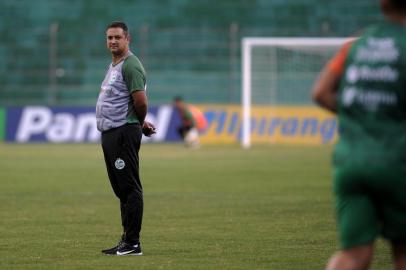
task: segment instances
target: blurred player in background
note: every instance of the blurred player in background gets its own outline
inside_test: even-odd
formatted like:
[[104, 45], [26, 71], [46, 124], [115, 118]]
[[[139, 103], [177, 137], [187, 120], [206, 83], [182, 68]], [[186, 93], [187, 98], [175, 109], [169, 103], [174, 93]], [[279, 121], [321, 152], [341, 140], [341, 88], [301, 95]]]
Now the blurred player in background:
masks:
[[196, 120], [193, 115], [191, 109], [190, 111], [189, 105], [186, 104], [180, 96], [175, 97], [173, 102], [174, 106], [178, 112], [181, 122], [180, 126], [177, 129], [178, 133], [181, 137], [187, 147], [197, 148], [200, 146], [199, 135], [197, 128]]
[[146, 77], [144, 68], [138, 58], [129, 50], [130, 36], [126, 24], [122, 22], [113, 22], [106, 29], [107, 47], [112, 55], [112, 61], [102, 84], [96, 108], [97, 127], [102, 133], [102, 147], [109, 178], [115, 195], [119, 198], [123, 232], [122, 236], [117, 246], [101, 251], [105, 254], [112, 255], [142, 255], [140, 240], [140, 235], [143, 213], [143, 193], [139, 173], [139, 152], [142, 135], [150, 136], [156, 132], [152, 124], [144, 121], [147, 113], [148, 105], [146, 93]]
[[313, 90], [313, 99], [321, 106], [337, 114], [339, 123], [340, 137], [334, 153], [335, 174], [334, 187], [336, 198], [336, 210], [341, 250], [330, 259], [326, 269], [368, 269], [372, 259], [374, 243], [379, 234], [391, 242], [395, 269], [406, 269], [406, 0], [381, 0], [381, 8], [386, 17], [386, 22], [367, 28], [361, 37], [344, 46], [323, 70]]

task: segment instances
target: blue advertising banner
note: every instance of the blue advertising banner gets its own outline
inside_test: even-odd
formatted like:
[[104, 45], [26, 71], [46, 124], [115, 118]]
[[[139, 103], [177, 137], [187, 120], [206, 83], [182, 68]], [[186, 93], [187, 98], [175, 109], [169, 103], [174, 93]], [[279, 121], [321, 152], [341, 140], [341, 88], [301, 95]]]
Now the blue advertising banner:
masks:
[[[35, 142], [66, 143], [82, 143], [87, 142], [94, 143], [100, 141], [100, 133], [96, 127], [95, 111], [93, 107], [60, 107], [29, 106], [20, 108], [5, 108], [5, 124], [4, 139], [8, 142], [26, 143]], [[306, 107], [300, 106], [253, 106], [251, 117], [251, 138], [253, 143], [270, 144], [306, 144], [311, 145], [328, 144], [336, 142], [338, 136], [337, 129], [337, 120], [334, 115], [313, 106]], [[199, 129], [199, 139], [202, 144], [239, 144], [241, 135], [241, 107], [237, 105], [200, 105], [196, 107], [200, 112], [206, 123], [204, 129]], [[177, 131], [180, 122], [178, 112], [170, 105], [164, 105], [150, 107], [146, 120], [151, 122], [157, 127], [157, 133], [150, 138], [143, 137], [143, 142], [171, 142], [182, 141]]]
[[[5, 141], [22, 143], [35, 142], [67, 143], [100, 142], [100, 133], [97, 129], [96, 124], [94, 107], [57, 107], [29, 106], [21, 108], [7, 108], [6, 118]], [[176, 132], [176, 128], [179, 122], [177, 115], [171, 106], [161, 106], [157, 107], [151, 107], [147, 116], [147, 120], [153, 122], [157, 128], [157, 133], [151, 138], [142, 138], [146, 141], [152, 141], [156, 142], [167, 141], [179, 141], [180, 138]]]
[[5, 123], [5, 112], [4, 108], [1, 108], [0, 106], [0, 141], [3, 141], [4, 139]]

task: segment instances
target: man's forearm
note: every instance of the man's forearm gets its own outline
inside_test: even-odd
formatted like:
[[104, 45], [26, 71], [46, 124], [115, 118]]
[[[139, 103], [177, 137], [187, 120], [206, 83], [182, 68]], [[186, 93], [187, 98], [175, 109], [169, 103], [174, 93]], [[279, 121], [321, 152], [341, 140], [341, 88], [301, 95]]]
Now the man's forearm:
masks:
[[[146, 103], [142, 104], [134, 104], [136, 116], [142, 126], [143, 122], [144, 123], [147, 113], [147, 111], [148, 107]], [[136, 103], [135, 101], [134, 103]]]
[[319, 99], [314, 101], [316, 102], [322, 107], [334, 113], [338, 112], [337, 111], [337, 99], [335, 94], [329, 94], [331, 95], [326, 95]]
[[147, 97], [145, 93], [145, 91], [134, 91], [132, 94], [134, 109], [135, 109], [135, 113], [141, 125], [144, 123], [147, 114], [148, 108], [148, 102]]
[[326, 69], [321, 72], [320, 78], [316, 82], [312, 92], [312, 99], [318, 104], [322, 107], [334, 113], [338, 112], [337, 111], [337, 91], [339, 80], [340, 78], [333, 73]]

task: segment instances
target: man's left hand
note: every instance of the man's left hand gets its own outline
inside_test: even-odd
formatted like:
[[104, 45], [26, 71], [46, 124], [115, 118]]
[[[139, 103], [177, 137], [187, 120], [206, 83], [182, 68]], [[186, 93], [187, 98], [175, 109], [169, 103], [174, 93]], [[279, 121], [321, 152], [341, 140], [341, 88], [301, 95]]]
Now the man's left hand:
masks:
[[152, 123], [145, 121], [142, 127], [142, 131], [143, 135], [148, 136], [146, 137], [151, 137], [152, 135], [156, 133], [156, 129], [154, 125]]

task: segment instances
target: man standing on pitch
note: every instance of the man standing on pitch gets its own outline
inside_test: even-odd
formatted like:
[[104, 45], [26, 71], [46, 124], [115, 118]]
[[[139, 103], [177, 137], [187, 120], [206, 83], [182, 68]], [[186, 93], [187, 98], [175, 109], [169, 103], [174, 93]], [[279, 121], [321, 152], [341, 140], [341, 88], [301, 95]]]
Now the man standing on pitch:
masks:
[[381, 6], [387, 21], [368, 28], [358, 39], [344, 46], [322, 72], [313, 90], [313, 98], [321, 106], [337, 114], [339, 123], [340, 137], [334, 152], [334, 190], [336, 197], [336, 211], [341, 251], [332, 256], [326, 269], [368, 269], [372, 259], [374, 242], [380, 234], [391, 243], [395, 269], [406, 269], [406, 2], [402, 0], [381, 0]]
[[129, 50], [130, 36], [126, 24], [122, 22], [113, 22], [106, 28], [107, 47], [112, 55], [112, 62], [102, 83], [96, 109], [97, 127], [102, 133], [101, 140], [104, 157], [110, 182], [115, 195], [119, 198], [123, 230], [123, 234], [117, 246], [101, 251], [105, 254], [112, 255], [142, 255], [140, 240], [140, 234], [143, 212], [143, 198], [142, 187], [139, 174], [139, 152], [142, 135], [150, 136], [155, 133], [155, 127], [150, 123], [144, 121], [147, 113], [146, 78], [144, 68], [136, 56]]

